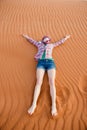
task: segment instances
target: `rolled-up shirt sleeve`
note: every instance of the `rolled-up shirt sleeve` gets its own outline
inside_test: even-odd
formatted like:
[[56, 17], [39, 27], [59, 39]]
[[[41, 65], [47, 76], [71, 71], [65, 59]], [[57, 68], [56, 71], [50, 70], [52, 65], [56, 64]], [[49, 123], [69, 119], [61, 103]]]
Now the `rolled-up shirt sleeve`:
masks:
[[59, 45], [64, 43], [67, 39], [65, 38], [62, 39], [54, 43], [53, 46], [55, 47], [59, 46]]

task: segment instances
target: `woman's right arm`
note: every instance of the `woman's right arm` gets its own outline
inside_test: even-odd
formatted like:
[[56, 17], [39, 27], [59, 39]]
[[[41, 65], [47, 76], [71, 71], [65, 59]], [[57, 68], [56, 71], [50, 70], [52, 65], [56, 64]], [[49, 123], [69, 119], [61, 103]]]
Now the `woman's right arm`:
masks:
[[22, 36], [31, 43], [38, 47], [38, 42], [34, 40], [27, 35], [23, 34]]

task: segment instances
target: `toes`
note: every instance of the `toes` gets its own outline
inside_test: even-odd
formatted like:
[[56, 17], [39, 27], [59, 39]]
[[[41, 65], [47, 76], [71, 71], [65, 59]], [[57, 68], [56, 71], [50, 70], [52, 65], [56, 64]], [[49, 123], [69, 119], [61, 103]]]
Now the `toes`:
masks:
[[34, 111], [33, 109], [29, 109], [28, 112], [31, 116], [32, 115]]
[[37, 106], [31, 106], [28, 111], [28, 112], [31, 116], [33, 114], [36, 107]]
[[52, 109], [52, 116], [56, 116], [58, 113], [57, 114], [57, 109], [55, 108], [56, 109]]
[[53, 115], [51, 116], [57, 116], [59, 114], [56, 112], [51, 114]]
[[28, 114], [32, 115], [33, 112], [30, 108], [28, 111]]

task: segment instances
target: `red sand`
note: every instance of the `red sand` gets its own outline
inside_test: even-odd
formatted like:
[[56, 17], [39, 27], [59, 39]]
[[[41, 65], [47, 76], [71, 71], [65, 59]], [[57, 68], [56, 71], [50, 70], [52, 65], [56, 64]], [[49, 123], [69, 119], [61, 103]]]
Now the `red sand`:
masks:
[[[0, 0], [0, 130], [87, 130], [87, 18], [87, 1], [66, 1], [58, 2], [58, 0]], [[45, 75], [40, 96], [38, 102], [37, 108], [33, 116], [28, 115], [27, 111], [30, 106], [32, 101], [35, 84], [36, 79], [35, 72], [37, 63], [34, 60], [34, 56], [37, 50], [34, 46], [29, 43], [24, 39], [21, 36], [23, 33], [28, 35], [36, 40], [40, 40], [44, 35], [48, 35], [52, 38], [52, 42], [58, 41], [67, 34], [71, 34], [71, 38], [62, 45], [54, 50], [53, 56], [56, 63], [57, 69], [56, 81], [57, 97], [58, 117], [54, 118], [51, 117], [51, 101], [47, 76], [47, 74]]]

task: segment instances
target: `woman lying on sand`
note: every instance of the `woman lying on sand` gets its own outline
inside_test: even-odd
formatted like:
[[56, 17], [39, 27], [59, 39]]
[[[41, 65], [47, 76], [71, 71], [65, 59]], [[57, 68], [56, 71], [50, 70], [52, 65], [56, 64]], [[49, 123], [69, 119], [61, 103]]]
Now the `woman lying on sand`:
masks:
[[38, 52], [35, 57], [35, 58], [38, 62], [37, 63], [36, 72], [36, 76], [37, 80], [34, 92], [34, 95], [32, 104], [28, 111], [28, 112], [31, 116], [34, 112], [37, 105], [37, 101], [40, 93], [41, 87], [43, 80], [44, 75], [46, 70], [48, 74], [50, 88], [50, 92], [52, 100], [52, 105], [51, 112], [52, 116], [56, 116], [57, 115], [56, 100], [56, 96], [55, 81], [56, 70], [56, 66], [54, 62], [54, 58], [53, 60], [52, 55], [53, 48], [54, 48], [65, 42], [69, 37], [70, 39], [70, 35], [65, 36], [64, 38], [57, 42], [52, 44], [51, 42], [50, 44], [51, 38], [47, 36], [45, 36], [43, 37], [41, 41], [41, 42], [36, 41], [31, 38], [28, 36], [24, 34], [23, 33], [23, 37], [27, 39], [27, 40], [38, 48]]

